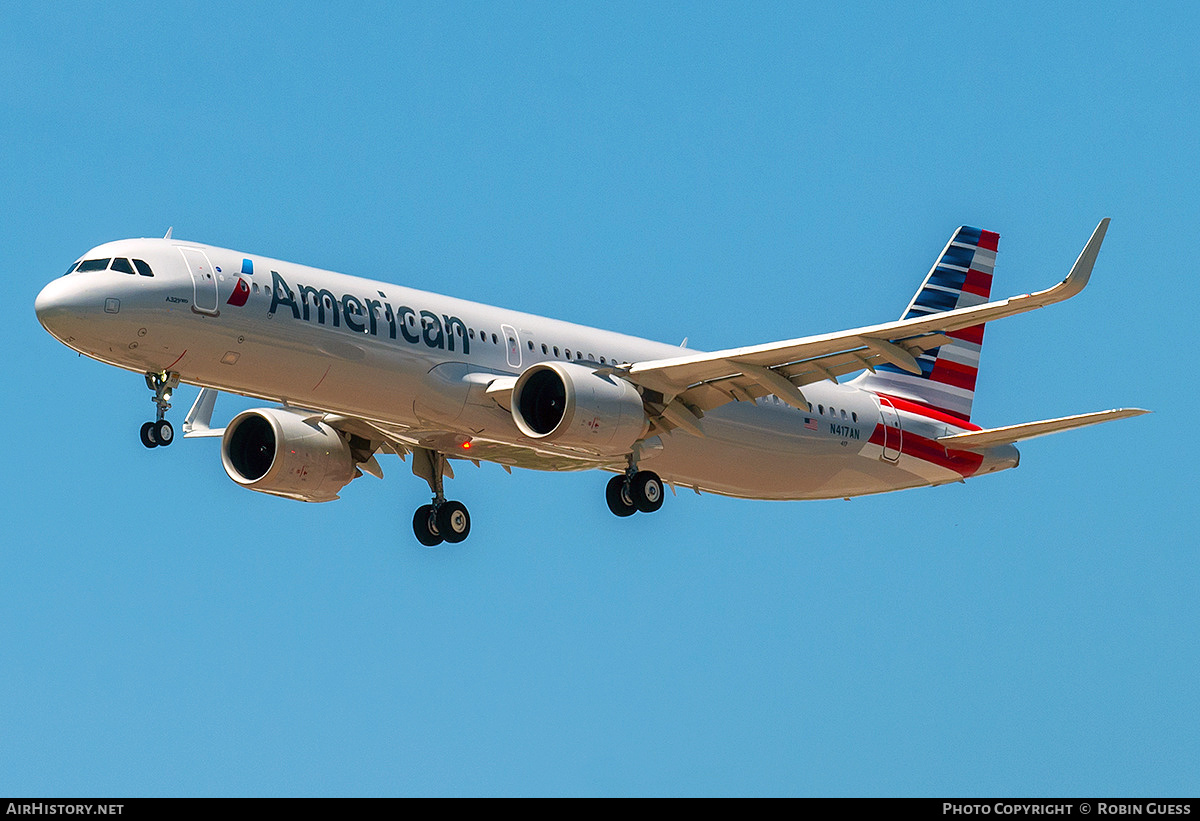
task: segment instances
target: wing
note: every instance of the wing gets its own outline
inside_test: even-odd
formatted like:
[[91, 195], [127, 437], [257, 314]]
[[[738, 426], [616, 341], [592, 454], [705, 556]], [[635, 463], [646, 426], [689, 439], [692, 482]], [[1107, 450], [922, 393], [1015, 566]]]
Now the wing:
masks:
[[887, 363], [917, 375], [921, 372], [915, 356], [950, 342], [947, 333], [1040, 308], [1074, 297], [1086, 286], [1110, 220], [1101, 220], [1065, 280], [1046, 290], [931, 315], [781, 342], [600, 369], [600, 373], [616, 373], [646, 390], [645, 401], [657, 425], [667, 429], [678, 427], [702, 436], [697, 423], [704, 412], [732, 401], [750, 401], [771, 393], [798, 409], [809, 409], [802, 390], [805, 384], [838, 377]]
[[[478, 466], [481, 460], [497, 463], [507, 470], [516, 467], [548, 471], [575, 471], [626, 465], [625, 459], [599, 458], [553, 451], [531, 444], [527, 446], [515, 445], [479, 436], [471, 436], [469, 449], [463, 448], [464, 436], [459, 432], [409, 428], [382, 422], [327, 413], [322, 420], [336, 429], [359, 436], [371, 442], [373, 448], [385, 453], [393, 453], [404, 459], [411, 451], [426, 450], [440, 453], [448, 459], [469, 461]], [[453, 469], [447, 466], [447, 475], [453, 479]]]

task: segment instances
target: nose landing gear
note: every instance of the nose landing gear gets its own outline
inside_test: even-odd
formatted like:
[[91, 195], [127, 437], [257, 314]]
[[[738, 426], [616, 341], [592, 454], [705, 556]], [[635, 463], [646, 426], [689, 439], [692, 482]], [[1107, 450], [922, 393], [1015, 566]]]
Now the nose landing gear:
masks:
[[156, 393], [152, 400], [156, 406], [156, 420], [144, 423], [140, 431], [141, 443], [148, 448], [170, 445], [174, 437], [173, 426], [165, 418], [165, 413], [171, 406], [169, 402], [172, 392], [179, 384], [180, 376], [177, 372], [167, 373], [163, 372], [153, 373], [147, 372], [145, 376], [147, 387]]

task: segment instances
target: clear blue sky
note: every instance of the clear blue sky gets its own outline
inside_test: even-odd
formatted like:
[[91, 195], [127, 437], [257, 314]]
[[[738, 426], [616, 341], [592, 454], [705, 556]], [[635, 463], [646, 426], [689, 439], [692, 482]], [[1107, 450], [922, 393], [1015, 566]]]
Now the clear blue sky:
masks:
[[[485, 794], [1194, 795], [1200, 791], [1196, 400], [1194, 350], [1200, 66], [1195, 5], [997, 4], [365, 4], [130, 4], [10, 4], [0, 31], [0, 123], [6, 420], [0, 612], [0, 794], [71, 795]], [[1001, 233], [996, 295], [1023, 293], [1058, 282], [1101, 217], [1113, 219], [1090, 289], [1074, 301], [990, 326], [975, 405], [977, 422], [999, 425], [1118, 406], [1147, 406], [1155, 415], [1026, 443], [1020, 469], [958, 485], [844, 502], [762, 503], [680, 494], [655, 515], [616, 520], [603, 504], [604, 476], [461, 468], [450, 493], [470, 506], [475, 528], [464, 545], [420, 549], [409, 525], [428, 488], [393, 457], [329, 505], [305, 505], [243, 491], [224, 476], [214, 440], [145, 451], [137, 428], [154, 410], [141, 378], [77, 356], [39, 329], [34, 295], [89, 246], [128, 236], [174, 235], [709, 349], [777, 340], [896, 318], [954, 227], [968, 223]], [[178, 425], [196, 391], [183, 389], [172, 414]]]

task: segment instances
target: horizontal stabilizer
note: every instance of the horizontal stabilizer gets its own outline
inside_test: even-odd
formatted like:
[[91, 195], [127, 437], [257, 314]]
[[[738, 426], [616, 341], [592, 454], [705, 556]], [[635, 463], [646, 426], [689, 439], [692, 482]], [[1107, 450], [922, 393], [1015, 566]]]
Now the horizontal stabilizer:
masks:
[[937, 441], [945, 446], [963, 449], [978, 450], [1017, 442], [1041, 436], [1110, 421], [1146, 414], [1151, 411], [1133, 408], [1124, 408], [1083, 414], [1053, 419], [937, 437]]

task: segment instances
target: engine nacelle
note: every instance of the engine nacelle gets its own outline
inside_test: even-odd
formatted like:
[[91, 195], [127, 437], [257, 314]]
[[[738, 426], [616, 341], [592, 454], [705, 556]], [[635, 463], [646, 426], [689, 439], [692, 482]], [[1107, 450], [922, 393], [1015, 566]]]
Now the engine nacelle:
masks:
[[305, 416], [289, 410], [269, 408], [248, 410], [236, 416], [227, 427], [222, 439], [221, 452], [223, 465], [230, 478], [247, 489], [312, 502], [329, 501], [338, 498], [338, 492], [357, 475], [356, 461], [346, 440], [333, 428], [323, 422], [307, 423]]
[[519, 429], [528, 437], [605, 456], [625, 454], [647, 432], [649, 424], [640, 395], [631, 383], [615, 375], [599, 376], [592, 369], [571, 363], [547, 362], [531, 366], [516, 380], [511, 399], [512, 414]]

